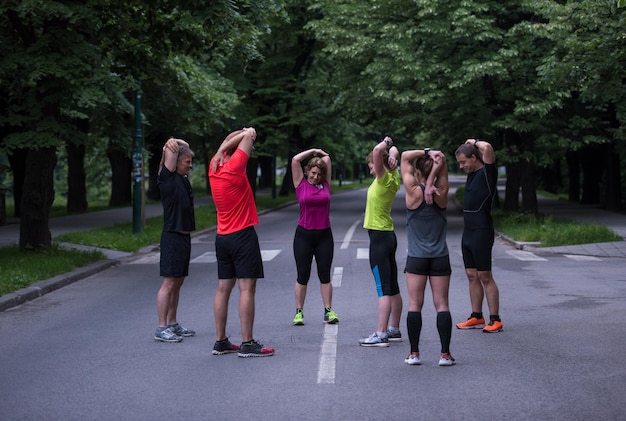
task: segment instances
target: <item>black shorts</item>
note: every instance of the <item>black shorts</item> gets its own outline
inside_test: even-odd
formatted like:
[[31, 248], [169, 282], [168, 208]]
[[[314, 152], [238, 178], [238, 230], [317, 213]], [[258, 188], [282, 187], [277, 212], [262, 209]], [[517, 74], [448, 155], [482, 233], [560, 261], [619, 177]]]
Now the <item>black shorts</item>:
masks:
[[258, 279], [264, 277], [263, 266], [258, 238], [254, 227], [249, 227], [234, 233], [223, 235], [217, 235], [215, 241], [215, 247], [219, 279], [238, 279], [253, 278]]
[[492, 271], [492, 249], [494, 242], [494, 231], [490, 229], [479, 229], [475, 230], [464, 230], [462, 240], [462, 252], [465, 269], [476, 269], [482, 272]]
[[188, 276], [190, 258], [191, 256], [191, 238], [190, 234], [184, 234], [166, 231], [162, 233], [160, 243], [160, 276], [165, 277], [183, 277]]
[[431, 276], [451, 276], [451, 267], [449, 257], [449, 255], [435, 258], [421, 258], [408, 256], [404, 272], [418, 275]]

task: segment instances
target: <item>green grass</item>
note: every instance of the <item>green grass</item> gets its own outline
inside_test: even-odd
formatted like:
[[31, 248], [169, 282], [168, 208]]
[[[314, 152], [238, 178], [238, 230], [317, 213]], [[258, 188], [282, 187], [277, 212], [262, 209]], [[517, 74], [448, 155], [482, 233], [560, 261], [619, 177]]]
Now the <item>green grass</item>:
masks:
[[569, 220], [553, 218], [552, 216], [509, 213], [498, 211], [493, 213], [495, 229], [508, 237], [521, 242], [540, 242], [542, 247], [547, 247], [617, 241], [621, 241], [622, 237], [603, 225], [588, 223], [583, 224]]
[[[549, 215], [536, 215], [516, 213], [509, 213], [497, 210], [493, 212], [494, 228], [499, 232], [516, 241], [525, 242], [540, 242], [543, 247], [621, 241], [622, 237], [603, 225], [590, 223], [581, 223], [569, 220], [554, 218]], [[457, 201], [463, 203], [464, 188], [459, 188], [455, 194]]]
[[35, 282], [56, 276], [105, 258], [101, 252], [92, 252], [69, 250], [56, 246], [51, 247], [47, 250], [20, 252], [19, 246], [0, 247], [0, 295], [4, 295], [28, 286]]

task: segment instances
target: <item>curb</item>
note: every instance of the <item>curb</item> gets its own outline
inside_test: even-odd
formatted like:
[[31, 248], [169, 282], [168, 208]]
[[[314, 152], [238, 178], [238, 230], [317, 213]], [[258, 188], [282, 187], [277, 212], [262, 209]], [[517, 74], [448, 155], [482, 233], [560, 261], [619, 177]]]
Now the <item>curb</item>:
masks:
[[68, 273], [59, 275], [49, 279], [41, 281], [19, 290], [0, 297], [0, 312], [19, 305], [31, 300], [38, 298], [46, 294], [78, 281], [95, 274], [115, 265], [119, 264], [120, 261], [113, 259], [99, 261], [84, 267], [76, 269]]

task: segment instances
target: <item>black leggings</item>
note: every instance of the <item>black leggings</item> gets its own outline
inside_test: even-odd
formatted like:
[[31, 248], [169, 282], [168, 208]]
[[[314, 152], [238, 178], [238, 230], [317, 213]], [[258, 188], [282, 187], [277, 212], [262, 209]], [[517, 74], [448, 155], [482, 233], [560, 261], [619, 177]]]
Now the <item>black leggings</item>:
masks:
[[395, 255], [397, 248], [397, 238], [394, 231], [385, 231], [369, 230], [370, 245], [369, 248], [369, 260], [371, 269], [375, 280], [378, 297], [387, 296], [393, 296], [399, 293], [398, 276], [398, 269]]
[[307, 285], [310, 278], [312, 262], [313, 257], [315, 257], [319, 279], [322, 284], [328, 284], [331, 280], [331, 267], [334, 254], [334, 241], [331, 229], [317, 230], [307, 230], [300, 226], [297, 226], [293, 243], [293, 248], [297, 271], [297, 283], [303, 285]]

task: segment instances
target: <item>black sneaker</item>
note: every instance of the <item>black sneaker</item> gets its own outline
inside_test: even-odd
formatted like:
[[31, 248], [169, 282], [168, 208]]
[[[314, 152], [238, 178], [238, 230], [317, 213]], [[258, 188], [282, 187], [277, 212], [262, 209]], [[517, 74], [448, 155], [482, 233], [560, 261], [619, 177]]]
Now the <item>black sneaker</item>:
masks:
[[232, 353], [239, 351], [239, 346], [230, 342], [228, 338], [225, 339], [220, 341], [216, 341], [213, 348], [212, 353], [214, 355], [220, 355]]
[[238, 356], [243, 358], [252, 357], [261, 357], [272, 356], [275, 352], [274, 348], [266, 347], [254, 340], [250, 341], [252, 342], [246, 343], [242, 343], [240, 347], [239, 346]]

